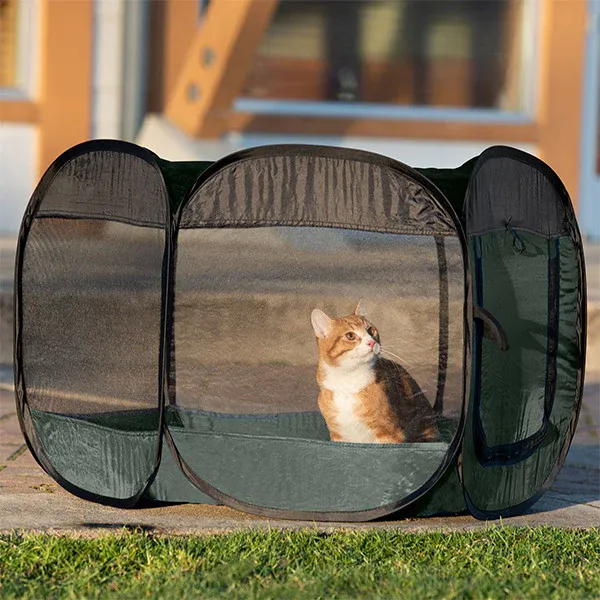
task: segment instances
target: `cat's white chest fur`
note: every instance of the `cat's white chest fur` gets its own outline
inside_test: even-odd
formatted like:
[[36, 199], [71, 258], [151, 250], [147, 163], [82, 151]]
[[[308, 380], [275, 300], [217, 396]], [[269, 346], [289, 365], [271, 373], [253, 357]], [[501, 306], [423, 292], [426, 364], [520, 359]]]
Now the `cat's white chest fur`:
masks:
[[355, 411], [359, 403], [359, 399], [357, 395], [343, 392], [333, 392], [333, 401], [337, 408], [336, 419], [337, 431], [343, 441], [347, 442], [362, 443], [373, 443], [377, 440], [374, 433], [361, 419], [357, 418]]
[[336, 407], [336, 422], [338, 433], [343, 441], [358, 443], [372, 443], [376, 441], [375, 433], [356, 415], [356, 410], [361, 400], [358, 395], [361, 390], [375, 381], [375, 373], [370, 365], [361, 365], [357, 368], [351, 370], [324, 365], [324, 372], [325, 376], [321, 385], [333, 393], [333, 401]]

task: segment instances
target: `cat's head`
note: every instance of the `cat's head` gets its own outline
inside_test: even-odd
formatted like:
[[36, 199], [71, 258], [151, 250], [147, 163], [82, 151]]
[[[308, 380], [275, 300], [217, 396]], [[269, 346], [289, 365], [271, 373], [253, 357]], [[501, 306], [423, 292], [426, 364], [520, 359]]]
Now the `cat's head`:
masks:
[[338, 318], [331, 318], [321, 310], [314, 309], [311, 316], [311, 321], [317, 340], [320, 359], [324, 361], [331, 366], [341, 366], [349, 368], [360, 365], [374, 362], [377, 358], [381, 349], [379, 334], [376, 328], [363, 316], [360, 301], [353, 313], [349, 316]]

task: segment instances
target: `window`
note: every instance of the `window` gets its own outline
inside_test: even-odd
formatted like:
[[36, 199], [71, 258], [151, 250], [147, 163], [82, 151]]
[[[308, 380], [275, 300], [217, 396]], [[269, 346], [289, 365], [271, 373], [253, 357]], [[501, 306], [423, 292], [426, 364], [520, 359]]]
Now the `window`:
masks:
[[408, 107], [465, 108], [490, 109], [523, 114], [531, 110], [533, 89], [531, 71], [534, 67], [536, 0], [329, 0], [325, 1], [281, 0], [275, 16], [265, 36], [242, 94], [245, 98], [269, 100], [326, 101], [337, 103], [375, 103]]
[[0, 97], [17, 98], [29, 97], [34, 94], [35, 84], [34, 70], [37, 47], [37, 37], [35, 33], [38, 0], [0, 0]]

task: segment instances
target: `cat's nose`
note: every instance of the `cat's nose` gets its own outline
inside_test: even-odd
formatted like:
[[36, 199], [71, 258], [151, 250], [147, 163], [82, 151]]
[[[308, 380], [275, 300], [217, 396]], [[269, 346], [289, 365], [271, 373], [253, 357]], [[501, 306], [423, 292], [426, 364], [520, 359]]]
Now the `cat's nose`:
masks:
[[375, 345], [376, 344], [375, 340], [371, 339], [368, 339], [366, 343], [369, 347], [370, 348], [372, 349]]

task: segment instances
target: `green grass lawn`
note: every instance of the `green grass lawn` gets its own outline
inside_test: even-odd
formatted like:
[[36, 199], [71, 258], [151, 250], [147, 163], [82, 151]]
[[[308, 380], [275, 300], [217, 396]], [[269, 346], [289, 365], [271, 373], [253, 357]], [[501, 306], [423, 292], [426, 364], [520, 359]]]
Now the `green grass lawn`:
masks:
[[491, 528], [471, 533], [429, 533], [367, 532], [320, 534], [315, 531], [242, 532], [209, 536], [154, 536], [150, 534], [129, 532], [90, 539], [45, 535], [0, 535], [0, 597], [4, 600], [12, 598], [50, 599], [55, 598], [160, 598], [180, 600], [190, 598], [333, 599], [337, 598], [446, 599], [536, 598], [568, 600], [600, 598], [600, 529], [583, 530]]

